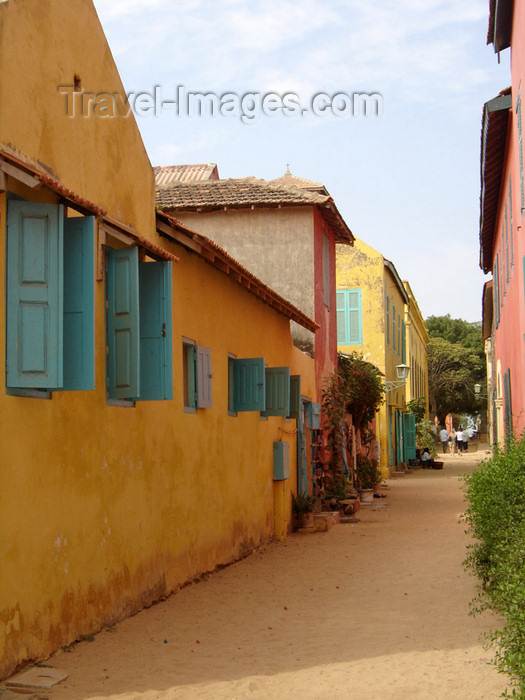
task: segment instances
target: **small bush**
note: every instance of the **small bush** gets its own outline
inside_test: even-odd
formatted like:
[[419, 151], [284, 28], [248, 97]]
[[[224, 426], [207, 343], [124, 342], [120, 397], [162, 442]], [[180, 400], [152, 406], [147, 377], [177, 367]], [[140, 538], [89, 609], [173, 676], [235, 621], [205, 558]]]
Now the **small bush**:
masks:
[[506, 453], [498, 449], [491, 458], [482, 463], [479, 470], [465, 477], [465, 489], [468, 501], [465, 518], [475, 541], [470, 547], [465, 566], [476, 574], [481, 584], [473, 607], [474, 613], [489, 609], [506, 618], [503, 627], [491, 633], [490, 639], [497, 648], [495, 662], [500, 672], [508, 674], [513, 682], [513, 689], [504, 697], [525, 698], [525, 435], [517, 440], [509, 440]]

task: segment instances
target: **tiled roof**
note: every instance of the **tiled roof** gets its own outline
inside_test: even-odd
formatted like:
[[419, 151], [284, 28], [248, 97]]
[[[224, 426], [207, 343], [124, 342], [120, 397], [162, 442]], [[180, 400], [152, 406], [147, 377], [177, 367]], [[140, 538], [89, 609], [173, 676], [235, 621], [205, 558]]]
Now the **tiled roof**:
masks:
[[340, 242], [350, 242], [354, 240], [353, 235], [341, 216], [331, 197], [296, 187], [279, 186], [260, 179], [251, 177], [240, 179], [230, 179], [191, 183], [174, 183], [168, 186], [158, 186], [156, 194], [157, 205], [159, 209], [174, 213], [183, 212], [211, 211], [227, 208], [236, 209], [293, 206], [309, 206], [318, 205]]
[[218, 168], [214, 162], [207, 164], [173, 165], [169, 166], [158, 166], [154, 168], [156, 183], [161, 186], [177, 182], [190, 182], [214, 180], [219, 180]]
[[222, 248], [213, 241], [205, 236], [192, 230], [166, 213], [158, 211], [157, 216], [157, 229], [160, 235], [180, 244], [199, 255], [209, 263], [244, 287], [287, 318], [296, 322], [313, 333], [319, 328], [318, 324], [290, 302], [285, 299], [264, 283]]
[[501, 182], [503, 171], [509, 120], [509, 112], [511, 108], [511, 88], [506, 88], [498, 96], [484, 105], [481, 140], [481, 183], [480, 206], [480, 266], [486, 274], [492, 267], [492, 249], [499, 203]]
[[329, 195], [329, 194], [326, 188], [323, 184], [293, 175], [288, 167], [284, 175], [269, 181], [270, 184], [279, 185], [277, 186], [297, 187], [301, 189], [304, 189], [324, 195]]

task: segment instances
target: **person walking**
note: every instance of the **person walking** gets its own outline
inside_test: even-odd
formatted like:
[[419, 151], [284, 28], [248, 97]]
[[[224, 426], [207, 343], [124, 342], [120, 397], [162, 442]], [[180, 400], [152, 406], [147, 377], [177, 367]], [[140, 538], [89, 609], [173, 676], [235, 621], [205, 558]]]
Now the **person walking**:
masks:
[[461, 426], [460, 426], [456, 434], [456, 441], [458, 452], [459, 455], [462, 456], [463, 446], [463, 431]]
[[449, 435], [449, 444], [450, 454], [455, 454], [456, 450], [456, 433], [453, 427], [452, 427], [450, 432]]
[[442, 444], [442, 448], [443, 454], [445, 454], [447, 449], [447, 446], [449, 438], [449, 433], [447, 429], [443, 428], [440, 432], [440, 439]]

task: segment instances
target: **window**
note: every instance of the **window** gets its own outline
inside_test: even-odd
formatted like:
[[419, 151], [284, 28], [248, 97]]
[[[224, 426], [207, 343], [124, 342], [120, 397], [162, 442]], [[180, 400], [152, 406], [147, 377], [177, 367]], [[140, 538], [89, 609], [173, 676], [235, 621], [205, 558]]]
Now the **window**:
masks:
[[6, 383], [8, 388], [47, 390], [90, 390], [94, 387], [94, 217], [78, 217], [64, 218], [63, 205], [12, 200], [8, 201], [7, 240]]
[[167, 400], [173, 398], [172, 375], [171, 273], [171, 262], [139, 262], [137, 246], [120, 249], [107, 248], [107, 387], [109, 400]]
[[390, 299], [388, 294], [386, 297], [386, 342], [388, 348], [390, 345]]
[[347, 289], [345, 290], [338, 290], [336, 294], [337, 308], [337, 341], [338, 345], [359, 345], [363, 343], [362, 334], [362, 294], [361, 289]]
[[406, 324], [404, 320], [402, 323], [402, 343], [401, 358], [403, 365], [406, 361]]
[[194, 341], [183, 338], [183, 387], [184, 407], [186, 412], [193, 412], [198, 408], [207, 408], [212, 407], [212, 389], [211, 382], [212, 378], [211, 369], [211, 352], [210, 348], [196, 345]]
[[398, 351], [398, 355], [402, 354], [401, 353], [401, 318], [399, 312], [398, 314], [398, 327], [397, 325], [398, 331], [398, 345], [397, 343]]
[[301, 404], [301, 375], [290, 375], [290, 367], [265, 367], [264, 358], [245, 358], [237, 359], [229, 356], [229, 393], [230, 399], [229, 412], [259, 411], [264, 417], [271, 416], [281, 416], [289, 418], [298, 418]]
[[327, 235], [323, 232], [322, 245], [323, 287], [323, 300], [326, 307], [330, 308], [330, 294], [331, 290], [330, 279], [330, 241]]
[[392, 304], [392, 330], [393, 344], [393, 348], [394, 354], [396, 351], [396, 311], [395, 304]]

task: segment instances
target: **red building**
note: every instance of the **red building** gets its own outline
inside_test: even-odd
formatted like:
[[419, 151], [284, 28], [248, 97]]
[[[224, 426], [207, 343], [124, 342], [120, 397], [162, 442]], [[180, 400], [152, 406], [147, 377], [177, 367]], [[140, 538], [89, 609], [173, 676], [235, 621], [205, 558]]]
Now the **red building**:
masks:
[[488, 42], [497, 54], [511, 48], [511, 86], [502, 90], [498, 95], [484, 105], [481, 140], [480, 265], [485, 273], [492, 273], [494, 283], [485, 285], [483, 309], [483, 329], [488, 355], [489, 432], [493, 442], [502, 442], [506, 433], [511, 429], [518, 435], [525, 427], [525, 288], [525, 242], [524, 229], [525, 197], [522, 106], [525, 88], [525, 5], [523, 0], [490, 0]]

